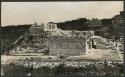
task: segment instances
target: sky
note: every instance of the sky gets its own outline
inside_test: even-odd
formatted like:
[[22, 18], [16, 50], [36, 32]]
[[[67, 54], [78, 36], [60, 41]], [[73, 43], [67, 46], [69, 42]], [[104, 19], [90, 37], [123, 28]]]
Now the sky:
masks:
[[2, 2], [1, 13], [1, 26], [15, 25], [28, 24], [33, 24], [35, 22], [39, 23], [56, 22], [54, 23], [67, 21], [74, 20], [79, 18], [83, 18], [85, 17], [89, 19], [96, 18], [102, 19], [105, 18], [111, 18], [115, 15], [119, 14], [121, 10], [122, 12], [123, 10], [123, 1], [90, 1], [85, 1], [75, 2], [71, 1], [73, 2]]

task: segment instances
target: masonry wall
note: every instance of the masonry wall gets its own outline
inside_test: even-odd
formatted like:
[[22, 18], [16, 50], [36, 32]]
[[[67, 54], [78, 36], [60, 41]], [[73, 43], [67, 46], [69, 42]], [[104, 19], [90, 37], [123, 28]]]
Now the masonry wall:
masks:
[[53, 36], [49, 38], [49, 55], [81, 55], [85, 53], [86, 51], [86, 38], [84, 37], [65, 37], [57, 36]]

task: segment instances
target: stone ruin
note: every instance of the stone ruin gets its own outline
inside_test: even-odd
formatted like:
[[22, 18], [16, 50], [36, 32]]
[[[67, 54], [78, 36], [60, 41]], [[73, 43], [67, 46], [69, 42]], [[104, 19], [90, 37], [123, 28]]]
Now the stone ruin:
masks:
[[[43, 23], [40, 27], [36, 22], [34, 25], [29, 28], [29, 32], [28, 32], [24, 35], [23, 35], [18, 39], [16, 40], [14, 44], [14, 48], [10, 51], [14, 54], [31, 53], [39, 53], [53, 55], [80, 55], [85, 54], [87, 53], [89, 49], [94, 48], [93, 46], [96, 46], [96, 48], [106, 48], [106, 46], [113, 46], [110, 42], [104, 41], [107, 40], [101, 37], [100, 39], [101, 39], [100, 41], [98, 36], [95, 40], [94, 31], [65, 31], [57, 29], [55, 25], [54, 29], [53, 29], [51, 29], [45, 31], [43, 25], [44, 27]], [[53, 34], [53, 30], [54, 30], [54, 32], [57, 32], [61, 34], [62, 35], [52, 35], [56, 33], [54, 33]], [[50, 23], [51, 24], [53, 24], [48, 26], [54, 26], [52, 25], [54, 24]], [[51, 35], [47, 33], [50, 32], [51, 32]], [[68, 36], [67, 34], [68, 32]]]
[[48, 35], [47, 37], [47, 32], [44, 31], [43, 26], [38, 26], [36, 22], [35, 24], [34, 24], [30, 27], [28, 32], [21, 36], [14, 42], [13, 47], [13, 49], [9, 52], [12, 54], [28, 54], [26, 53], [30, 54], [28, 53], [35, 53], [33, 54], [38, 53], [44, 54], [44, 53], [49, 51], [47, 51], [48, 49], [48, 45], [47, 41]]
[[49, 49], [49, 54], [52, 55], [81, 55], [86, 53], [87, 51], [87, 39], [84, 37], [72, 37], [74, 36], [69, 37], [57, 36], [51, 36], [48, 41]]

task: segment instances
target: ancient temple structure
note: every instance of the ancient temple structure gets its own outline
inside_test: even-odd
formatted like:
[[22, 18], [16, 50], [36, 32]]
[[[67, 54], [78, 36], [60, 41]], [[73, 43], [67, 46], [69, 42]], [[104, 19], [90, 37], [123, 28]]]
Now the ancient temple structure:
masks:
[[79, 31], [75, 30], [71, 31], [67, 31], [59, 29], [58, 29], [56, 24], [52, 22], [49, 22], [47, 25], [47, 30], [44, 30], [44, 24], [39, 25], [36, 23], [35, 23], [29, 28], [29, 32], [21, 37], [15, 41], [15, 47], [16, 45], [14, 53], [16, 52], [16, 53], [20, 52], [18, 53], [43, 53], [48, 52], [49, 55], [80, 55], [88, 53], [89, 49], [95, 48], [99, 49], [103, 49], [107, 47], [111, 47], [114, 45], [111, 42], [106, 39], [99, 36], [95, 36], [94, 33], [94, 31]]
[[32, 34], [38, 34], [44, 31], [44, 24], [43, 23], [40, 25], [39, 25], [35, 22], [29, 29], [29, 33]]
[[52, 22], [48, 22], [47, 26], [47, 30], [46, 31], [51, 35], [55, 35], [57, 33], [58, 29], [57, 28], [57, 24], [56, 24]]

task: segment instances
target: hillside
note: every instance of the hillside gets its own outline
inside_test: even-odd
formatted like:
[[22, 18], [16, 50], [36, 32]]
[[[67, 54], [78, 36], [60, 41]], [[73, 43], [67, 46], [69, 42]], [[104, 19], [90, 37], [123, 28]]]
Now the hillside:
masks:
[[0, 35], [1, 41], [1, 47], [0, 48], [2, 52], [5, 51], [9, 50], [11, 47], [13, 42], [17, 39], [22, 35], [28, 31], [28, 28], [32, 25], [30, 24], [26, 25], [22, 25], [12, 26], [1, 27], [1, 37]]
[[40, 33], [35, 35], [33, 34], [27, 33], [23, 35], [15, 41], [13, 45], [13, 49], [11, 50], [12, 52], [11, 53], [18, 54], [25, 53], [23, 54], [27, 53], [28, 53], [28, 54], [33, 52], [34, 53], [44, 53], [48, 54], [46, 53], [48, 49], [47, 44], [47, 33], [43, 31], [43, 32]]

